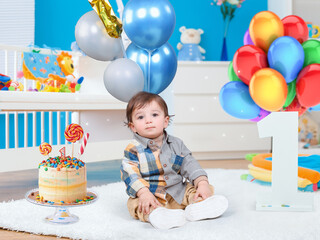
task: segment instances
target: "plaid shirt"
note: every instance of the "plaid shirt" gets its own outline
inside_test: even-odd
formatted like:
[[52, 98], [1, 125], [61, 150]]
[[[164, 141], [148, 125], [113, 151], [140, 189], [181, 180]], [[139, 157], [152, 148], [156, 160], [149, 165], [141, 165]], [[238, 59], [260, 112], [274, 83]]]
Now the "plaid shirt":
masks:
[[124, 158], [121, 167], [121, 177], [126, 185], [126, 191], [129, 196], [135, 198], [137, 193], [141, 188], [146, 187], [162, 202], [166, 202], [166, 193], [169, 193], [180, 205], [184, 195], [186, 184], [185, 178], [191, 182], [200, 176], [207, 176], [206, 172], [202, 169], [196, 160], [192, 156], [190, 150], [188, 150], [180, 139], [166, 134], [166, 131], [161, 148], [153, 151], [155, 142], [153, 140], [142, 137], [137, 134], [134, 134], [135, 139], [128, 145], [124, 151]]

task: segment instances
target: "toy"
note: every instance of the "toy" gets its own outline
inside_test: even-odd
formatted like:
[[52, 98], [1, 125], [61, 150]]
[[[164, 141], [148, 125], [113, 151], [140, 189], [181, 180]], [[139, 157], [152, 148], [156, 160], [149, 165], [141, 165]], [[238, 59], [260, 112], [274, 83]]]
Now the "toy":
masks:
[[319, 127], [317, 123], [309, 112], [306, 112], [304, 115], [299, 118], [299, 141], [307, 143], [302, 147], [304, 148], [308, 148], [311, 146], [318, 145], [319, 139]]
[[53, 54], [43, 54], [39, 51], [35, 51], [29, 52], [23, 52], [23, 62], [22, 71], [25, 78], [31, 80], [36, 80], [35, 89], [29, 88], [28, 91], [56, 92], [74, 92], [80, 90], [80, 85], [83, 81], [83, 77], [76, 79], [73, 74], [74, 68], [72, 57], [69, 53], [62, 51], [59, 55]]
[[203, 34], [204, 33], [202, 29], [191, 29], [193, 28], [188, 29], [184, 26], [183, 26], [178, 30], [182, 33], [180, 39], [182, 43], [179, 42], [177, 45], [177, 49], [179, 50], [178, 56], [178, 60], [185, 61], [202, 61], [205, 57], [201, 55], [206, 53], [206, 52], [203, 48], [199, 46], [199, 44], [201, 40], [201, 34]]
[[66, 52], [62, 52], [58, 55], [50, 54], [44, 54], [36, 52], [23, 52], [23, 69], [24, 77], [28, 79], [34, 80], [38, 80], [44, 82], [48, 78], [52, 78], [64, 84], [66, 79], [64, 78], [68, 75], [72, 75], [74, 71], [72, 56]]
[[9, 91], [23, 91], [24, 87], [23, 84], [17, 81], [11, 81], [10, 88], [9, 86]]
[[84, 56], [86, 56], [86, 54], [81, 50], [76, 41], [75, 41], [71, 43], [71, 50], [74, 52], [79, 52]]
[[8, 90], [11, 84], [11, 82], [12, 82], [10, 77], [2, 74], [0, 74], [0, 90]]
[[[298, 179], [297, 183], [299, 191], [317, 191], [318, 187], [320, 183], [320, 176], [319, 169], [320, 155], [316, 155], [298, 154]], [[258, 183], [262, 185], [270, 185], [272, 180], [272, 153], [267, 153], [263, 154], [257, 154], [252, 157], [252, 163], [248, 165], [249, 170], [249, 174], [243, 174], [241, 177], [242, 180], [245, 180]], [[286, 176], [283, 172], [282, 176], [285, 180]]]
[[318, 26], [314, 24], [311, 23], [313, 22], [306, 22], [309, 32], [309, 38], [319, 38], [320, 34], [320, 30], [319, 26]]

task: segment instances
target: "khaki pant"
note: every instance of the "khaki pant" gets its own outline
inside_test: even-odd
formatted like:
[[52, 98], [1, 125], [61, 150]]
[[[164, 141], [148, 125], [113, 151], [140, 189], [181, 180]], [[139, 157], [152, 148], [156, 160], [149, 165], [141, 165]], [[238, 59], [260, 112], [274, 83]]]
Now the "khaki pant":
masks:
[[[186, 187], [186, 188], [183, 200], [181, 204], [177, 203], [172, 197], [171, 195], [167, 194], [166, 197], [167, 203], [161, 205], [164, 207], [170, 209], [185, 209], [185, 207], [195, 202], [202, 201], [201, 200], [203, 199], [198, 199], [195, 201], [193, 199], [196, 192], [196, 188], [192, 185], [189, 182]], [[148, 222], [148, 214], [144, 214], [143, 212], [139, 212], [138, 207], [139, 203], [139, 199], [137, 198], [129, 198], [127, 204], [128, 209], [130, 214], [133, 218], [138, 219], [144, 222]], [[213, 186], [209, 185], [213, 194], [214, 190]], [[150, 208], [150, 213], [155, 209], [151, 208]]]

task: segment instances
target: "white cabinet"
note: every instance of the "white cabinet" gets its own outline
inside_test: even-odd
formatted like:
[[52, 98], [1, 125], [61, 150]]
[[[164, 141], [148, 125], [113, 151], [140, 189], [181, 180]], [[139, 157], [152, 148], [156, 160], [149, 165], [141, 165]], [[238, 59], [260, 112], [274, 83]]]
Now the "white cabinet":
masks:
[[219, 92], [223, 85], [228, 82], [228, 68], [229, 62], [179, 62], [177, 73], [173, 82], [173, 102], [174, 108], [173, 129], [174, 135], [182, 139], [188, 148], [192, 151], [194, 156], [199, 160], [214, 159], [244, 158], [245, 154], [250, 153], [269, 152], [271, 149], [271, 138], [259, 138], [258, 133], [257, 124], [248, 120], [243, 120], [235, 118], [227, 114], [222, 108], [219, 102]]

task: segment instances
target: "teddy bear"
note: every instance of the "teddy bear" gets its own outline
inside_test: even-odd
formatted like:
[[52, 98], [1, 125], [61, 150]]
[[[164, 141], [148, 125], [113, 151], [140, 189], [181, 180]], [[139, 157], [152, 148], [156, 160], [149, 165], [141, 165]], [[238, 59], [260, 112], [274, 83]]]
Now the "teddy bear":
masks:
[[201, 40], [201, 35], [205, 32], [201, 29], [195, 29], [191, 28], [187, 29], [185, 26], [181, 26], [179, 30], [181, 33], [180, 41], [183, 43], [178, 42], [177, 47], [178, 51], [179, 50], [178, 56], [178, 60], [185, 61], [201, 61], [205, 58], [202, 54], [206, 53], [205, 49], [199, 46], [199, 44]]

